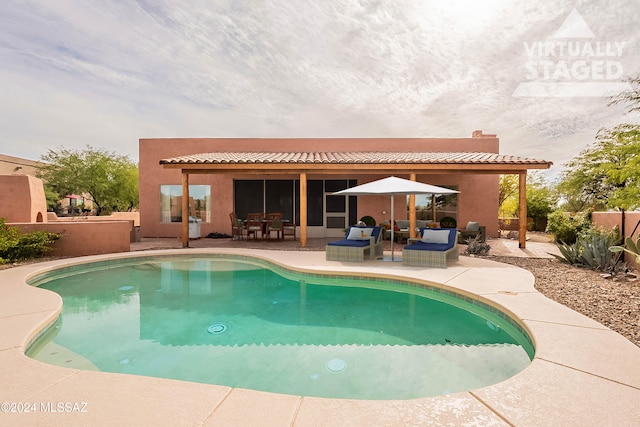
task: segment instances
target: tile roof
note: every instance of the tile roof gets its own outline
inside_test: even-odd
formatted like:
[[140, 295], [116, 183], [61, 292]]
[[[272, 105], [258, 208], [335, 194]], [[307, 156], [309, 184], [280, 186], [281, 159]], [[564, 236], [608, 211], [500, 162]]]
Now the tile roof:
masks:
[[217, 152], [196, 154], [160, 160], [160, 164], [192, 165], [197, 164], [318, 164], [441, 164], [477, 164], [500, 165], [511, 164], [534, 165], [552, 165], [550, 161], [494, 153], [476, 152], [375, 152], [370, 152]]

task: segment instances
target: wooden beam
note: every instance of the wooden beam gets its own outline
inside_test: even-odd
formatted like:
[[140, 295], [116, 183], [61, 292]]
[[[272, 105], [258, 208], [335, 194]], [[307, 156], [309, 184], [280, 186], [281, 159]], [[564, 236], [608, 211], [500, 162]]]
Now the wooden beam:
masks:
[[189, 241], [189, 174], [183, 170], [182, 175], [182, 201], [181, 205], [182, 215], [182, 247], [187, 249]]
[[527, 174], [525, 170], [525, 172], [519, 174], [519, 248], [526, 248], [527, 216], [526, 184]]
[[306, 247], [307, 241], [307, 173], [300, 173], [300, 196], [299, 194], [300, 202], [300, 237], [301, 247]]
[[[415, 238], [416, 236], [415, 227], [416, 229], [416, 218], [415, 199], [415, 195], [413, 194], [409, 196], [409, 222], [410, 220], [409, 229], [409, 238]], [[416, 182], [416, 174], [411, 172], [409, 180]], [[392, 222], [391, 226], [393, 227], [394, 225]]]

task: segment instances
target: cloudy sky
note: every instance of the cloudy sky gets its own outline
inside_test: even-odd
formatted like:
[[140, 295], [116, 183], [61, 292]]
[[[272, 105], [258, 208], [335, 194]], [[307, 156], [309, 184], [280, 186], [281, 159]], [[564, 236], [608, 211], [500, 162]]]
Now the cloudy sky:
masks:
[[55, 147], [84, 148], [87, 144], [137, 158], [137, 139], [141, 137], [469, 137], [474, 129], [499, 134], [502, 153], [547, 159], [559, 166], [592, 142], [598, 129], [638, 119], [624, 113], [624, 107], [610, 107], [604, 94], [622, 89], [623, 78], [640, 74], [640, 50], [637, 30], [640, 7], [637, 0], [551, 1], [479, 0], [209, 0], [3, 0], [0, 18], [0, 100], [1, 153], [35, 160]]

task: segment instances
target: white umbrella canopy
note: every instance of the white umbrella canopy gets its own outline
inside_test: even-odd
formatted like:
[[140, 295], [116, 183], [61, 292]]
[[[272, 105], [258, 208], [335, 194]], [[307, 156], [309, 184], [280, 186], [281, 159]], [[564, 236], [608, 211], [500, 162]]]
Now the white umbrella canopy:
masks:
[[[393, 176], [363, 184], [333, 193], [333, 195], [391, 195], [391, 219], [394, 220], [394, 195], [400, 195], [433, 194], [452, 194], [459, 193], [458, 191], [446, 188], [409, 180]], [[391, 230], [391, 242], [392, 262], [394, 259], [394, 228], [392, 223]]]

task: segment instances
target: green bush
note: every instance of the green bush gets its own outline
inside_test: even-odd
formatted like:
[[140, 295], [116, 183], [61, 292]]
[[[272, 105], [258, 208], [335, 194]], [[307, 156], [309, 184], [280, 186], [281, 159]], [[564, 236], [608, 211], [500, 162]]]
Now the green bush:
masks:
[[579, 235], [591, 228], [590, 213], [588, 212], [582, 212], [572, 213], [559, 211], [555, 211], [548, 215], [548, 219], [546, 231], [554, 236], [554, 240], [558, 243], [563, 242], [563, 243], [572, 244], [576, 242]]
[[364, 216], [359, 220], [363, 222], [368, 226], [372, 227], [376, 226], [376, 221], [372, 216], [368, 216], [367, 214], [367, 216]]
[[58, 234], [42, 231], [38, 231], [27, 233], [21, 233], [17, 228], [6, 226], [4, 218], [0, 218], [0, 264], [9, 262], [13, 262], [41, 257], [51, 250], [52, 243], [59, 238]]

